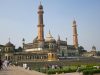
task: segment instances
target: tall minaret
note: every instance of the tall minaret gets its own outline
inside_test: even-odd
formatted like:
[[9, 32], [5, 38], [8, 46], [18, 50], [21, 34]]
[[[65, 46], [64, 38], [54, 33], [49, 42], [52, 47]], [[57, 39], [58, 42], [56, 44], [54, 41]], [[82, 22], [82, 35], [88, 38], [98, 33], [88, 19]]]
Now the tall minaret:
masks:
[[57, 53], [58, 52], [59, 54], [60, 50], [60, 43], [61, 39], [60, 41], [60, 35], [58, 35], [57, 45], [58, 47]]
[[[44, 43], [44, 30], [43, 17], [43, 12], [44, 14], [42, 3], [41, 5], [41, 1], [40, 0], [40, 4], [38, 8], [38, 27], [37, 25], [38, 29], [38, 42], [41, 43]], [[39, 45], [40, 45], [41, 44], [39, 44]], [[42, 45], [43, 45], [44, 44], [42, 44]]]
[[77, 35], [78, 37], [77, 31], [77, 27], [75, 19], [73, 22], [73, 27], [72, 25], [73, 29], [73, 44], [75, 48], [78, 48], [78, 39]]

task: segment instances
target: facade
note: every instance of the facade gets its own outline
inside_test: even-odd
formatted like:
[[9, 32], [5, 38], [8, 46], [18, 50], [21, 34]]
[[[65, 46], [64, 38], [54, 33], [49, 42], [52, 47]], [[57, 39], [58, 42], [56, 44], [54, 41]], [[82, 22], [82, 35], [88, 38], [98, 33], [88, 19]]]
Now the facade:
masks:
[[[31, 42], [33, 43], [25, 43], [25, 39], [21, 40], [23, 41], [23, 45], [22, 49], [20, 48], [18, 49], [15, 49], [15, 47], [10, 41], [5, 45], [0, 45], [0, 51], [1, 49], [0, 54], [2, 55], [0, 55], [2, 59], [12, 60], [15, 61], [20, 61], [18, 62], [24, 61], [28, 61], [26, 62], [31, 61], [54, 61], [58, 60], [59, 57], [67, 57], [78, 56], [79, 52], [78, 54], [78, 42], [76, 22], [74, 19], [73, 24], [73, 45], [68, 45], [67, 40], [67, 39], [64, 41], [60, 39], [60, 36], [58, 36], [58, 40], [55, 40], [51, 34], [51, 32], [49, 31], [46, 36], [46, 38], [44, 38], [44, 30], [43, 15], [44, 13], [42, 4], [40, 3], [39, 7], [38, 8], [38, 23], [37, 27], [38, 31], [37, 37]], [[22, 50], [18, 50], [20, 49], [21, 49]]]
[[85, 52], [84, 51], [83, 56], [88, 57], [92, 57], [97, 56], [97, 54], [96, 47], [94, 46], [92, 46], [92, 50], [91, 48], [90, 52]]
[[12, 60], [13, 56], [14, 56], [15, 46], [9, 41], [8, 43], [4, 45], [0, 45], [0, 57], [4, 59], [11, 60]]

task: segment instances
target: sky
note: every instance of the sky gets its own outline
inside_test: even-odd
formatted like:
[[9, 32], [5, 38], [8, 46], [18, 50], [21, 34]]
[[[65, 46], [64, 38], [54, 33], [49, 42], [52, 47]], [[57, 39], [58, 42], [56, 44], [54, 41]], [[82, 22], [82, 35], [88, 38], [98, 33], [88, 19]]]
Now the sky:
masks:
[[[44, 13], [44, 25], [45, 25], [44, 29], [44, 33], [45, 37], [49, 31], [50, 30], [53, 37], [57, 40], [58, 35], [60, 35], [61, 40], [66, 40], [66, 37], [69, 45], [72, 45], [73, 43], [72, 23], [74, 19], [76, 20], [77, 24], [78, 38], [79, 46], [83, 46], [86, 50], [91, 50], [91, 49], [93, 45], [96, 46], [97, 50], [99, 50], [100, 51], [100, 13], [100, 0], [42, 0], [42, 2]], [[17, 47], [22, 46], [22, 39], [25, 38], [26, 43], [29, 43], [33, 41], [33, 40], [37, 35], [37, 34], [38, 14], [37, 14], [39, 3], [40, 0], [0, 0], [0, 44], [1, 44], [5, 45], [9, 40], [10, 37], [10, 41]]]

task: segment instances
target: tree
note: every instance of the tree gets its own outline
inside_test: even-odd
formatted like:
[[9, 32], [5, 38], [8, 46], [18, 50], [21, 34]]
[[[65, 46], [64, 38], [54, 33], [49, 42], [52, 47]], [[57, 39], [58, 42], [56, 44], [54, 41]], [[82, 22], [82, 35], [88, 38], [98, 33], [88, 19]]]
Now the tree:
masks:
[[83, 46], [79, 46], [78, 48], [79, 52], [79, 54], [84, 54], [82, 53], [87, 52], [87, 50], [85, 50]]
[[97, 56], [100, 56], [100, 51], [97, 51]]
[[24, 49], [22, 47], [17, 47], [19, 48], [15, 50], [18, 52], [20, 52]]

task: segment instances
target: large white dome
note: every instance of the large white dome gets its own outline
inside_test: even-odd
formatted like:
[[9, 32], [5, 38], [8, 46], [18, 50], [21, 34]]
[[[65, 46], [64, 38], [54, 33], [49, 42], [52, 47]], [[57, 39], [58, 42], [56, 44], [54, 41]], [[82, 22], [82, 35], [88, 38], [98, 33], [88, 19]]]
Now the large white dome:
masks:
[[52, 36], [50, 32], [50, 30], [46, 37], [45, 41], [48, 42], [55, 42], [55, 40]]

